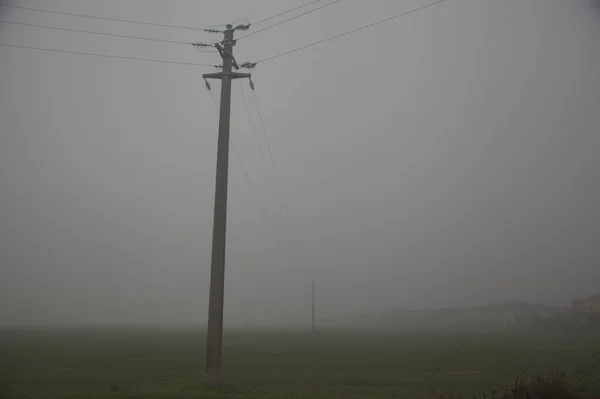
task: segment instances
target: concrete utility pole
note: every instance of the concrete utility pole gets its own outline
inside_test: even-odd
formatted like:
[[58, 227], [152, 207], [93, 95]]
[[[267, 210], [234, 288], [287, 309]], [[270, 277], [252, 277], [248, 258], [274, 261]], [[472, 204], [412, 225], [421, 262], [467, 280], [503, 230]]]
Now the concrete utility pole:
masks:
[[315, 314], [315, 288], [316, 290], [315, 284], [315, 280], [313, 280], [312, 283], [312, 333], [314, 334], [316, 333]]
[[215, 386], [219, 384], [221, 371], [223, 328], [224, 289], [226, 240], [228, 177], [230, 127], [231, 93], [232, 79], [245, 78], [251, 78], [251, 74], [245, 73], [232, 72], [232, 68], [240, 69], [233, 56], [234, 38], [233, 40], [235, 28], [231, 25], [227, 25], [227, 29], [223, 32], [224, 40], [215, 46], [223, 59], [222, 72], [202, 75], [204, 79], [218, 79], [222, 80], [221, 93], [217, 155], [212, 251], [210, 285], [205, 373], [205, 383], [210, 386]]

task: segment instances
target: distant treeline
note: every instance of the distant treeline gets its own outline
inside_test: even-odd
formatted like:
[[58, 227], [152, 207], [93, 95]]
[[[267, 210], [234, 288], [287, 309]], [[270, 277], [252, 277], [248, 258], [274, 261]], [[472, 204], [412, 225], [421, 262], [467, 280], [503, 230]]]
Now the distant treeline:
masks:
[[332, 327], [358, 328], [365, 329], [408, 329], [497, 330], [577, 332], [591, 332], [600, 331], [600, 313], [585, 312], [574, 309], [522, 303], [506, 303], [470, 308], [454, 308], [427, 310], [393, 310], [372, 314], [345, 318], [331, 323]]

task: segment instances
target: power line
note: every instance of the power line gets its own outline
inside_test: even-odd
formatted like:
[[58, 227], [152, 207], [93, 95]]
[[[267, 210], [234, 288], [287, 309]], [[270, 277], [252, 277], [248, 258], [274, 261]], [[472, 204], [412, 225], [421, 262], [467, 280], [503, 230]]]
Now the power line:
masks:
[[335, 0], [321, 6], [284, 20], [262, 29], [250, 33], [237, 39], [238, 41], [245, 38], [259, 33], [270, 29], [288, 22], [317, 11], [337, 3], [342, 0]]
[[252, 90], [253, 96], [257, 110], [263, 133], [267, 146], [268, 151], [275, 176], [276, 182], [278, 186], [280, 193], [281, 200], [285, 210], [286, 214], [288, 213], [288, 208], [284, 196], [283, 191], [278, 175], [273, 156], [266, 131], [265, 125], [260, 108], [258, 100], [256, 95], [255, 90]]
[[202, 49], [197, 46], [192, 46], [198, 51], [204, 53], [209, 53], [213, 54], [214, 53], [218, 53], [218, 51], [216, 50], [206, 50]]
[[[249, 18], [243, 17], [232, 23], [234, 26], [243, 21], [247, 24], [250, 25], [251, 25], [251, 22], [247, 19]], [[220, 26], [225, 26], [228, 24], [224, 24], [222, 25], [212, 25], [208, 28]], [[320, 1], [322, 0], [318, 0]]]
[[[253, 185], [248, 173], [241, 159], [241, 157], [233, 140], [231, 142], [234, 152], [240, 164], [246, 179], [253, 194], [256, 195], [256, 192]], [[217, 103], [216, 99], [212, 91], [210, 89], [209, 91], [218, 116], [219, 111], [219, 107]]]
[[[248, 172], [243, 163], [239, 152], [232, 138], [231, 143], [234, 150], [235, 155], [239, 162], [251, 190], [257, 202], [257, 206], [265, 223], [268, 224], [268, 219], [267, 214], [264, 209], [260, 205], [260, 201], [251, 179]], [[212, 100], [218, 115], [219, 111], [219, 106], [213, 93], [212, 90], [208, 89], [211, 95]], [[259, 146], [260, 149], [260, 143]], [[262, 150], [261, 153], [262, 156]]]
[[133, 36], [117, 34], [102, 32], [98, 32], [68, 28], [64, 28], [52, 26], [19, 22], [9, 21], [2, 21], [3, 24], [12, 24], [33, 27], [56, 30], [71, 32], [90, 34], [114, 37], [134, 39], [138, 40], [142, 40], [175, 44], [179, 44], [188, 45], [192, 43], [178, 41], [158, 39], [145, 37]]
[[33, 50], [61, 53], [83, 55], [87, 56], [102, 57], [121, 59], [142, 61], [160, 63], [174, 64], [194, 66], [213, 67], [215, 65], [184, 62], [143, 58], [123, 56], [112, 55], [95, 53], [91, 53], [65, 50], [44, 48], [15, 45], [0, 43], [0, 46]]
[[[244, 89], [242, 84], [240, 82], [239, 86], [242, 96], [252, 128], [254, 137], [255, 137], [257, 145], [259, 149], [260, 155], [263, 162], [266, 162], [263, 152], [262, 148], [255, 123], [247, 100], [246, 93]], [[258, 112], [261, 119], [261, 123], [263, 128], [263, 132], [265, 132], [264, 125], [262, 122], [262, 117], [260, 113], [260, 110], [257, 105]], [[268, 139], [267, 142], [267, 146], [269, 149], [269, 153], [271, 152], [270, 149]], [[276, 179], [276, 183], [279, 185], [278, 179]], [[269, 167], [264, 164], [267, 169]], [[280, 191], [281, 191], [281, 187], [278, 187]], [[276, 169], [275, 174], [277, 175]], [[266, 134], [265, 137], [266, 140]]]
[[186, 26], [166, 24], [154, 23], [142, 21], [130, 20], [117, 18], [103, 17], [95, 15], [64, 12], [50, 10], [37, 8], [13, 5], [5, 4], [0, 4], [0, 7], [8, 7], [18, 9], [28, 10], [40, 12], [53, 14], [87, 18], [111, 21], [144, 25], [160, 27], [182, 29], [186, 30], [199, 31], [203, 31], [203, 28], [199, 28]]
[[262, 63], [276, 59], [320, 44], [366, 29], [405, 16], [440, 4], [448, 0], [440, 0], [433, 3], [399, 14], [384, 19], [340, 34], [324, 39], [312, 43], [298, 48], [294, 49], [269, 57], [257, 62], [257, 64]]
[[279, 13], [262, 19], [253, 23], [253, 25], [257, 25], [259, 24], [286, 14], [293, 12], [311, 5], [323, 1], [321, 0], [315, 0], [308, 3], [289, 10], [284, 11]]
[[[324, 0], [315, 0], [306, 4], [287, 10], [278, 13], [274, 15], [269, 16], [254, 22], [249, 21], [246, 17], [239, 19], [232, 24], [234, 25], [244, 20], [248, 25], [256, 25], [278, 17], [301, 9], [309, 6], [316, 3], [323, 1]], [[212, 25], [208, 28], [219, 26], [224, 26], [222, 25]]]
[[243, 101], [245, 105], [247, 112], [252, 128], [254, 137], [255, 137], [259, 150], [261, 157], [261, 158], [264, 162], [264, 156], [260, 142], [260, 141], [258, 137], [256, 126], [252, 117], [250, 109], [243, 86], [239, 83], [240, 90], [242, 94]]

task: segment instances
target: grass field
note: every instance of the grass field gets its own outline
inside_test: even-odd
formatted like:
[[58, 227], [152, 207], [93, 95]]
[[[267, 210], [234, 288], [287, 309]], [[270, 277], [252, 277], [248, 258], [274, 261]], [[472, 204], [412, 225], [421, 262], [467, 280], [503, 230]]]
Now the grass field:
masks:
[[[600, 349], [600, 337], [567, 337], [524, 335], [405, 333], [325, 333], [314, 336], [305, 333], [276, 331], [237, 331], [226, 334], [224, 352], [224, 388], [217, 390], [206, 390], [201, 384], [204, 361], [204, 337], [200, 331], [154, 331], [96, 330], [62, 331], [38, 330], [0, 333], [0, 367], [5, 395], [16, 398], [100, 398], [119, 397], [170, 398], [215, 397], [365, 398], [422, 397], [428, 389], [460, 391], [466, 394], [488, 392], [495, 387], [510, 387], [516, 378], [527, 369], [530, 373], [557, 370], [565, 371], [582, 380], [600, 377], [600, 370], [586, 370], [587, 376], [577, 371], [589, 366], [593, 354]], [[440, 371], [434, 375], [429, 371], [439, 367]]]

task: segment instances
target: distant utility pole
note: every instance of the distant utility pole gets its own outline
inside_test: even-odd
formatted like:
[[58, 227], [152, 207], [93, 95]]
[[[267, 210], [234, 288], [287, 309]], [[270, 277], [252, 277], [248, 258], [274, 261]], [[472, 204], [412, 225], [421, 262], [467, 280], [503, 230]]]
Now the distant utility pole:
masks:
[[312, 333], [314, 334], [316, 333], [315, 314], [315, 292], [316, 288], [315, 284], [315, 280], [312, 280]]
[[[232, 68], [240, 69], [233, 56], [233, 48], [235, 44], [234, 30], [248, 30], [248, 25], [240, 25], [236, 27], [232, 25], [227, 25], [222, 42], [214, 44], [223, 59], [222, 72], [202, 75], [210, 89], [207, 79], [220, 79], [222, 83], [221, 90], [220, 108], [217, 155], [212, 251], [210, 283], [205, 373], [205, 384], [215, 386], [219, 384], [221, 371], [223, 328], [224, 289], [226, 237], [228, 180], [231, 98], [232, 79], [245, 78], [251, 79], [251, 74], [234, 72]], [[201, 44], [194, 44], [200, 47], [208, 46]]]

